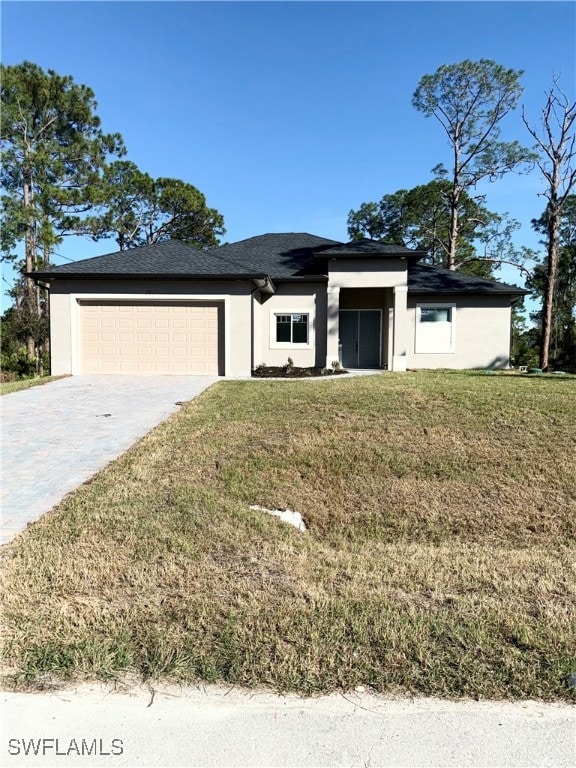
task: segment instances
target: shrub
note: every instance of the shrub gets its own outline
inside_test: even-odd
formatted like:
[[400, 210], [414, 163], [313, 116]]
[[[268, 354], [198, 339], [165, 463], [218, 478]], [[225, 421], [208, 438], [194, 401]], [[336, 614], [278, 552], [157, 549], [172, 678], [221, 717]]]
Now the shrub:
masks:
[[24, 347], [17, 350], [18, 351], [2, 355], [1, 362], [2, 371], [8, 374], [13, 374], [13, 377], [20, 379], [34, 377], [37, 372], [37, 359], [28, 360]]

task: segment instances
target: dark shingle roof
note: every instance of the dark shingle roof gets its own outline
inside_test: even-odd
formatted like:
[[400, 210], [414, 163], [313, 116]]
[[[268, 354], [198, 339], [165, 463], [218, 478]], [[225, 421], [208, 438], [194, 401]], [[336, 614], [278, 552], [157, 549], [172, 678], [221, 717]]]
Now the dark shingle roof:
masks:
[[248, 264], [252, 269], [265, 272], [273, 279], [310, 275], [326, 274], [324, 270], [319, 270], [315, 258], [323, 253], [330, 246], [342, 245], [336, 241], [305, 233], [278, 233], [256, 236], [234, 243], [224, 245], [213, 251], [227, 260], [236, 264]]
[[465, 293], [484, 294], [488, 293], [511, 294], [527, 294], [526, 290], [488, 279], [420, 263], [410, 263], [408, 269], [408, 293]]
[[331, 258], [336, 257], [361, 257], [390, 258], [407, 257], [415, 259], [422, 258], [426, 253], [401, 246], [384, 244], [377, 241], [362, 238], [364, 239], [354, 240], [344, 244], [340, 243], [322, 252], [322, 256]]
[[274, 279], [319, 274], [314, 258], [323, 248], [339, 244], [335, 241], [304, 233], [284, 233], [280, 234], [266, 234], [204, 251], [200, 251], [177, 240], [171, 240], [113, 253], [35, 272], [34, 277], [67, 277], [110, 276], [114, 277], [180, 275], [184, 276], [251, 277], [270, 276]]
[[[202, 252], [175, 239], [99, 256], [32, 273], [36, 278], [107, 277], [121, 277], [125, 278], [143, 276], [164, 277], [233, 278], [270, 277], [274, 280], [305, 278], [327, 279], [327, 259], [352, 254], [351, 248], [358, 249], [358, 244], [372, 254], [421, 254], [395, 246], [386, 246], [369, 240], [346, 244], [305, 233], [280, 233], [257, 236]], [[528, 293], [521, 289], [494, 281], [419, 263], [410, 260], [408, 267], [408, 289], [410, 293]]]
[[182, 276], [226, 276], [237, 273], [249, 277], [253, 273], [245, 266], [240, 268], [219, 256], [215, 251], [200, 251], [178, 240], [168, 240], [127, 250], [115, 252], [39, 271], [33, 273], [35, 277], [69, 277], [106, 276], [123, 277], [152, 275], [157, 276], [167, 275]]

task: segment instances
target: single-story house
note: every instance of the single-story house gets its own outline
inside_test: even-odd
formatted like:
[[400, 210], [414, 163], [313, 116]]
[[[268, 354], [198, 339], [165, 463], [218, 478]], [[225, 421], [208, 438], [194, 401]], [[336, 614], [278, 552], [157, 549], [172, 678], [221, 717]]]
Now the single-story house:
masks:
[[345, 368], [384, 369], [395, 371], [423, 368], [505, 368], [509, 365], [512, 298], [526, 291], [502, 283], [423, 264], [423, 253], [366, 239], [344, 243], [305, 233], [282, 233], [257, 236], [201, 252], [176, 239], [87, 259], [32, 273], [33, 278], [49, 286], [50, 296], [52, 374], [145, 373], [248, 375], [259, 365], [284, 365], [290, 356], [296, 366], [330, 367], [338, 360]]

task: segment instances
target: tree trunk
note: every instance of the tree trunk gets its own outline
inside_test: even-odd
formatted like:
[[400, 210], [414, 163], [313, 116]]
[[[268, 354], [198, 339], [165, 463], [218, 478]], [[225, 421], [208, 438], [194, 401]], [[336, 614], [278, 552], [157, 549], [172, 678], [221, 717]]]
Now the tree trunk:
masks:
[[[27, 272], [31, 272], [36, 267], [36, 248], [35, 225], [29, 219], [26, 224], [25, 239], [25, 267]], [[30, 317], [38, 316], [37, 301], [37, 288], [34, 282], [31, 278], [25, 277], [25, 289], [24, 310]], [[31, 208], [33, 203], [33, 187], [30, 173], [25, 173], [25, 177], [23, 185], [23, 199], [25, 208]], [[26, 339], [26, 353], [29, 361], [36, 359], [36, 349], [34, 336], [29, 333]]]
[[[47, 374], [44, 363], [45, 360], [50, 361], [49, 312], [49, 291], [44, 287], [37, 286], [38, 292], [38, 308], [39, 318], [47, 319], [47, 336], [44, 335], [44, 326], [42, 326], [42, 331], [38, 347], [38, 370], [39, 376], [43, 376]], [[43, 258], [41, 266], [44, 269], [48, 267], [50, 263], [50, 248], [44, 243], [43, 252]]]
[[456, 269], [456, 249], [458, 234], [458, 212], [459, 196], [455, 189], [450, 196], [450, 222], [449, 245], [447, 264], [447, 268], [453, 271]]
[[459, 186], [459, 181], [460, 165], [459, 161], [460, 155], [460, 148], [457, 140], [454, 146], [454, 166], [452, 184], [449, 200], [450, 208], [450, 222], [449, 245], [447, 268], [453, 271], [456, 269], [456, 252], [459, 222], [458, 221], [458, 209], [461, 190]]
[[544, 371], [548, 371], [553, 315], [553, 308], [557, 278], [558, 258], [559, 214], [552, 202], [548, 209], [548, 238], [547, 261], [547, 275], [542, 314], [540, 356], [540, 368]]
[[[37, 330], [35, 341], [35, 349], [36, 371], [36, 376], [42, 376], [42, 341], [38, 336], [39, 332]], [[34, 284], [35, 292], [35, 317], [38, 319], [37, 328], [40, 328], [40, 322], [42, 315], [41, 294], [41, 290], [38, 285]]]

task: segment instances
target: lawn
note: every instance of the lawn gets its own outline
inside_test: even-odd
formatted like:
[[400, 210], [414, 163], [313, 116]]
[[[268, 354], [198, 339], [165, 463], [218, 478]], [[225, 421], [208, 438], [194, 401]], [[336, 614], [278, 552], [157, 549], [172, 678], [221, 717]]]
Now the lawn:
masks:
[[[70, 679], [114, 678], [134, 672], [151, 679], [222, 682], [310, 694], [360, 686], [380, 692], [454, 697], [571, 699], [566, 680], [576, 668], [576, 461], [576, 380], [434, 371], [318, 381], [247, 381], [219, 383], [182, 409], [4, 549], [3, 578], [5, 663], [14, 681], [35, 685]], [[298, 510], [309, 526], [306, 534], [249, 507], [253, 504]]]
[[60, 378], [65, 378], [62, 376], [45, 376], [43, 377], [37, 377], [25, 379], [20, 379], [12, 381], [8, 381], [0, 382], [0, 395], [4, 395], [23, 390], [33, 387], [45, 384], [49, 382], [54, 381]]

